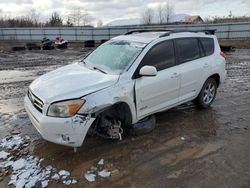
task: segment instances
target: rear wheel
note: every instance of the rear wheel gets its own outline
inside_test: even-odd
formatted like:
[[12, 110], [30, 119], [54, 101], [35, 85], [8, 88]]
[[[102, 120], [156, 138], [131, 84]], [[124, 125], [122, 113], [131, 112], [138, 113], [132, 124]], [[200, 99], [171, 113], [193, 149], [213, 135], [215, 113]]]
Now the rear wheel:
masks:
[[217, 90], [217, 83], [215, 79], [213, 78], [209, 78], [204, 84], [198, 96], [195, 101], [198, 106], [202, 108], [206, 108], [210, 107], [214, 100], [216, 96]]

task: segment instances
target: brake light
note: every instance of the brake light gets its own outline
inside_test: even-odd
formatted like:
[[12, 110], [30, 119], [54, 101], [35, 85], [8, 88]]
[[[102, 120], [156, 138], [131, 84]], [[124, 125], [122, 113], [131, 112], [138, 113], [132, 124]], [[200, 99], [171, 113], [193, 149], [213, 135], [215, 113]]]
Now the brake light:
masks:
[[226, 56], [224, 52], [220, 52], [220, 54], [225, 60], [226, 58]]

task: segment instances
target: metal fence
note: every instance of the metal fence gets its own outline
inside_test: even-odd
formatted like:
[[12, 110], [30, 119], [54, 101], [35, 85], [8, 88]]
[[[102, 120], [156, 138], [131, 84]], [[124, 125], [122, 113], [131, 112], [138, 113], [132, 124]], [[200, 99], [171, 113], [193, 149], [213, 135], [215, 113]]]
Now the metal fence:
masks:
[[174, 25], [168, 25], [146, 26], [137, 26], [115, 27], [103, 27], [99, 28], [85, 27], [54, 27], [32, 28], [0, 28], [0, 40], [16, 40], [37, 41], [41, 40], [43, 37], [47, 37], [53, 39], [58, 36], [63, 38], [72, 42], [92, 40], [107, 40], [114, 37], [135, 29], [176, 29], [199, 30], [216, 30], [216, 36], [220, 39], [250, 39], [250, 22], [245, 23], [236, 23], [214, 24], [196, 24]]

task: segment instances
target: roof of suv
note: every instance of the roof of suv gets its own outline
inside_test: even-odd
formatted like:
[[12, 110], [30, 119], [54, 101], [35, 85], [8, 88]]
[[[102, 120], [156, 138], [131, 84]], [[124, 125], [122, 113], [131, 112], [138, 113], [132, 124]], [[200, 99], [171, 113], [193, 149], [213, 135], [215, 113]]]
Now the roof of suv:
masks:
[[[151, 42], [156, 39], [160, 38], [161, 37], [165, 35], [163, 34], [169, 34], [168, 33], [167, 31], [149, 31], [145, 32], [139, 32], [131, 33], [119, 36], [114, 38], [114, 39], [119, 40], [124, 40], [138, 42], [145, 43], [147, 44]], [[184, 32], [179, 32], [169, 33], [172, 35], [166, 35], [167, 38], [167, 36], [180, 37], [192, 37], [203, 36], [207, 36], [205, 32], [204, 31], [198, 32], [182, 31]]]

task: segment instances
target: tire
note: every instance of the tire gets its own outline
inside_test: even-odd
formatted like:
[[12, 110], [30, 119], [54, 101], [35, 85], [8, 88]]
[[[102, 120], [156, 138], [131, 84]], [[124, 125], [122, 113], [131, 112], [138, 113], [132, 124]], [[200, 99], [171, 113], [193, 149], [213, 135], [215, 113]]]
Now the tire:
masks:
[[201, 108], [205, 109], [210, 107], [214, 101], [216, 97], [217, 91], [217, 87], [218, 87], [217, 83], [214, 78], [210, 78], [208, 79], [207, 79], [202, 88], [198, 96], [195, 101], [195, 105], [196, 104]]
[[152, 116], [149, 116], [141, 120], [135, 124], [132, 125], [130, 130], [130, 134], [136, 136], [142, 135], [152, 132], [155, 128], [156, 124], [156, 120], [155, 115], [150, 115]]

